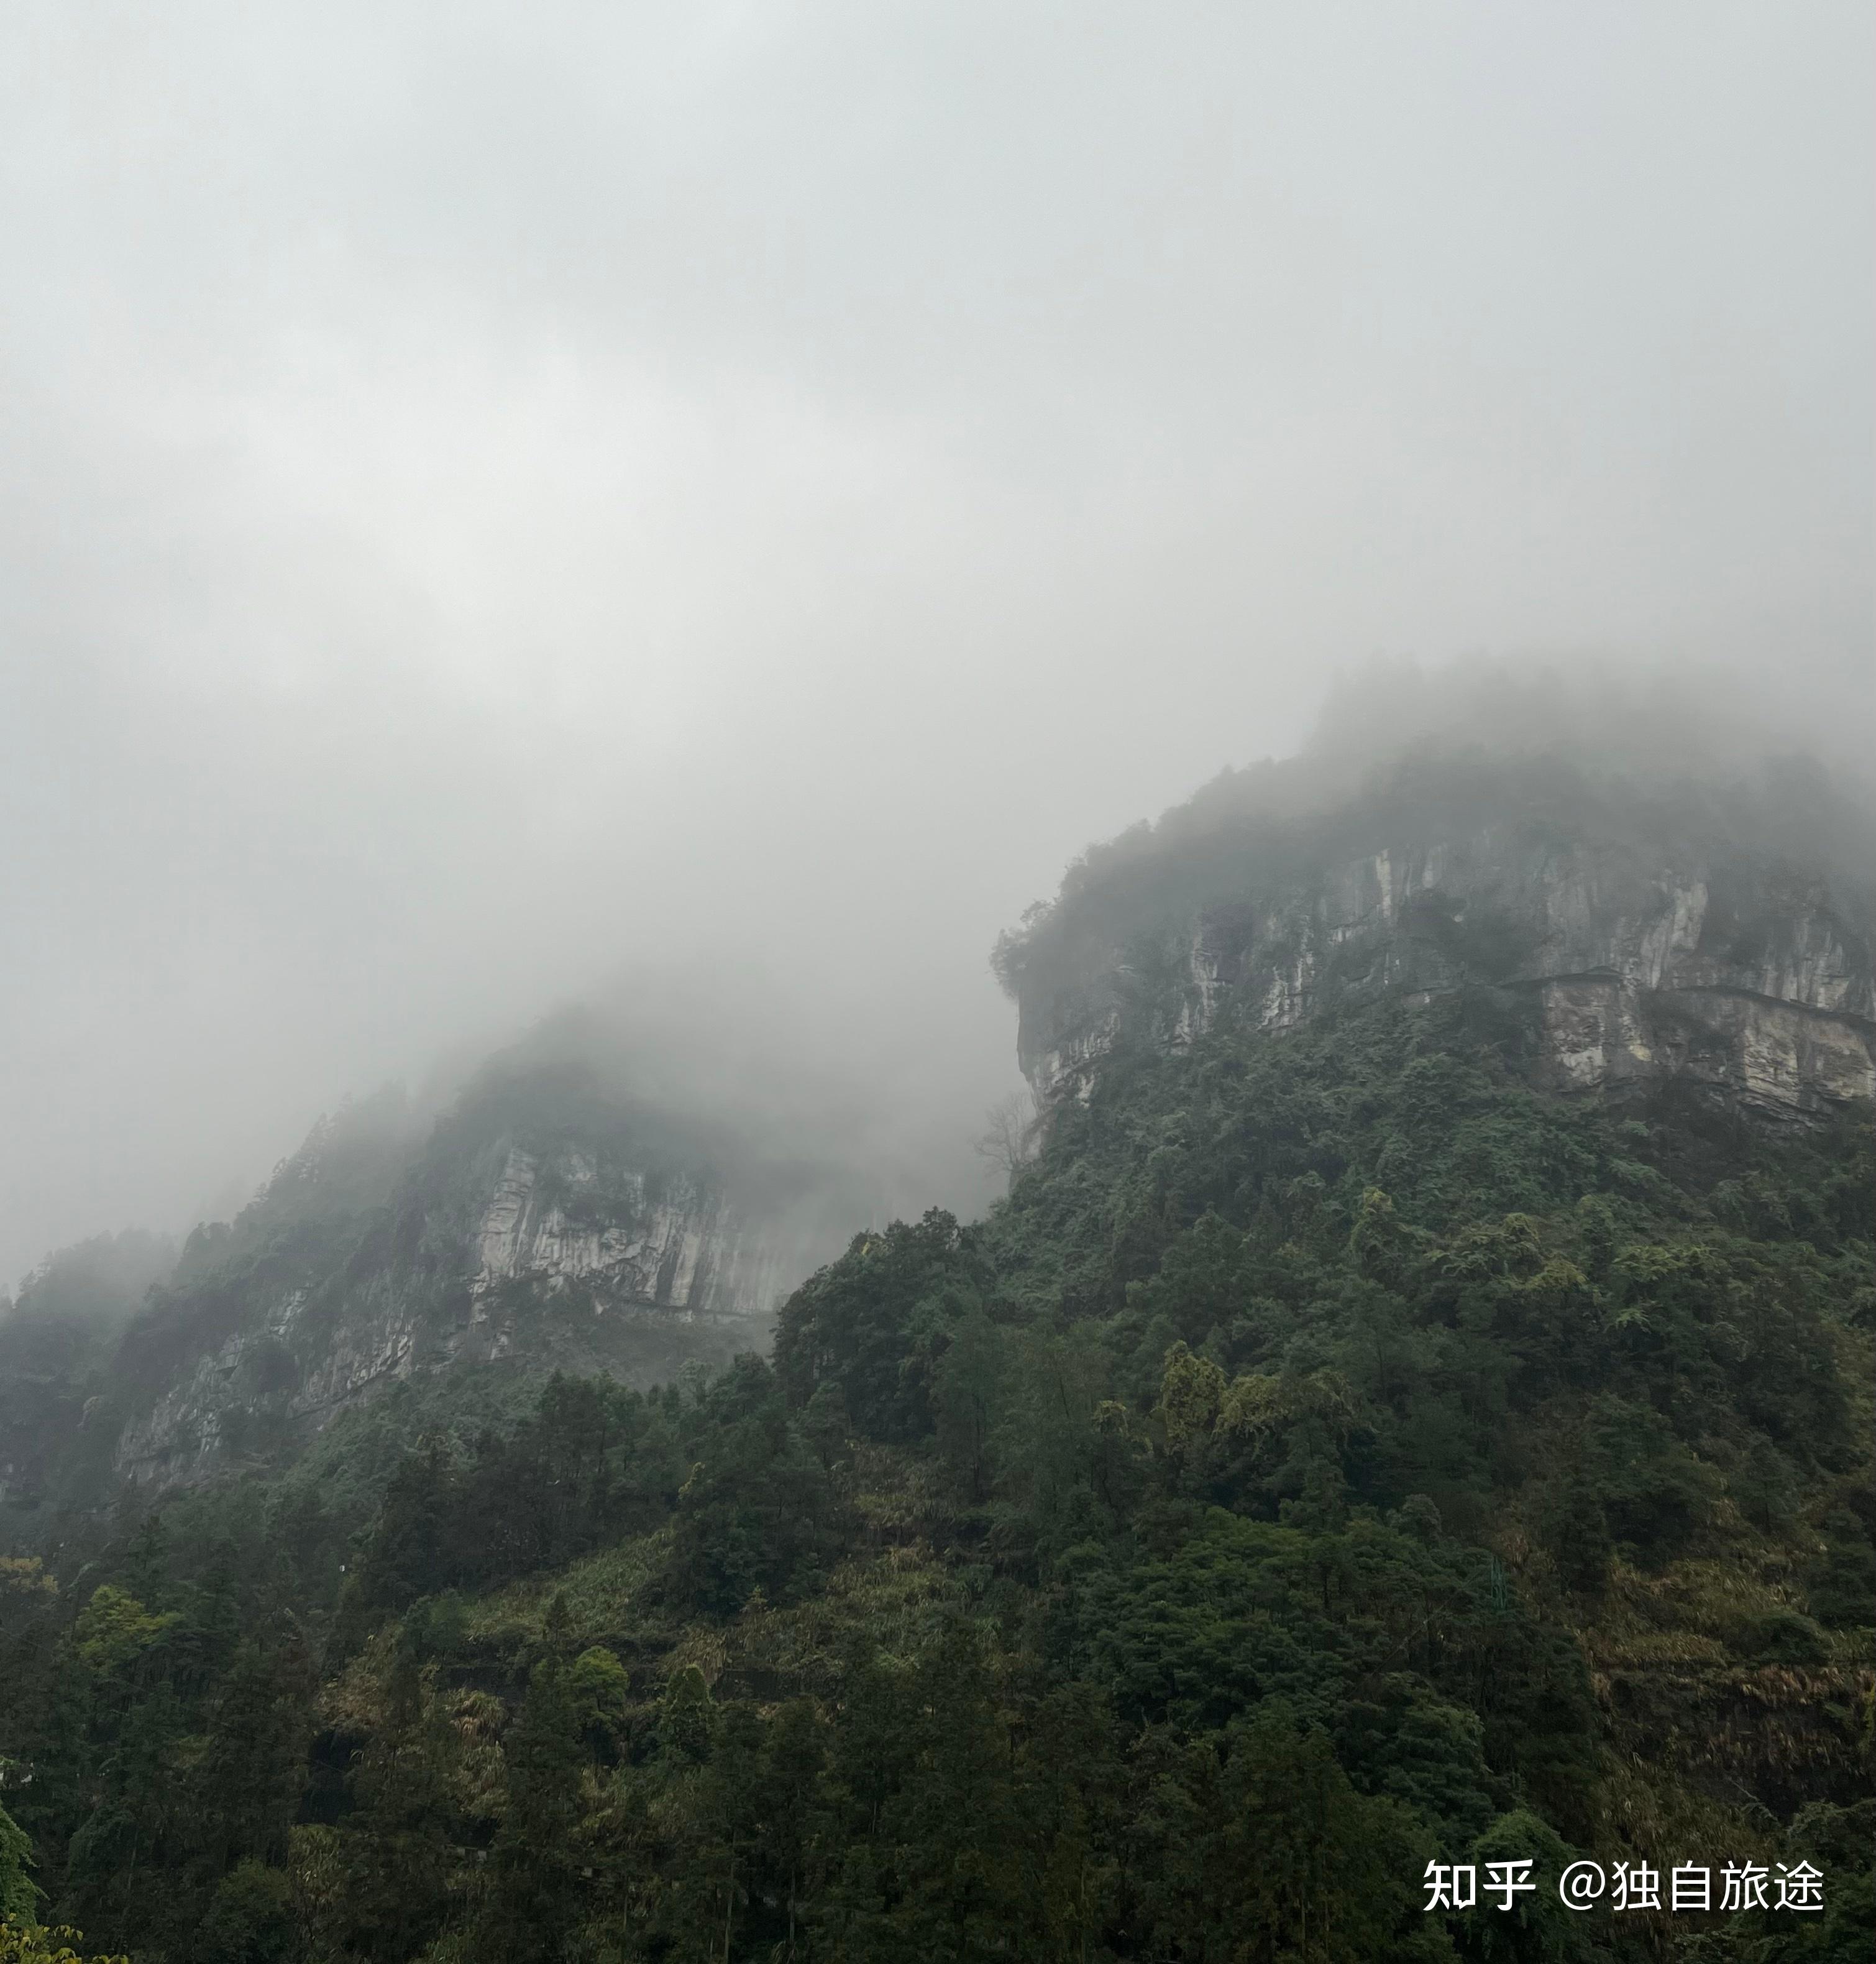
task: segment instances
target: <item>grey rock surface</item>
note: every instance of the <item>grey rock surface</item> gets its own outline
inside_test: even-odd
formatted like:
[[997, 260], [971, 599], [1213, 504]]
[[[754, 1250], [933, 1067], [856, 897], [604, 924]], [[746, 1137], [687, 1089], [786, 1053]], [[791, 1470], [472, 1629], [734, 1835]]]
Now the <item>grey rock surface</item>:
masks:
[[1104, 1057], [1127, 1028], [1174, 1042], [1188, 1041], [1227, 1012], [1267, 1030], [1292, 1027], [1339, 1001], [1396, 990], [1412, 999], [1474, 987], [1525, 1004], [1538, 1026], [1536, 1080], [1551, 1090], [1615, 1091], [1679, 1079], [1769, 1120], [1798, 1122], [1876, 1093], [1876, 981], [1868, 923], [1849, 919], [1823, 881], [1715, 855], [1661, 865], [1632, 843], [1574, 842], [1507, 823], [1339, 858], [1246, 897], [1204, 905], [1156, 935], [1086, 949], [1078, 974], [1019, 991], [1021, 1063], [1042, 1103], [1087, 1095]]
[[96, 1506], [127, 1481], [146, 1488], [190, 1484], [287, 1456], [335, 1415], [396, 1382], [476, 1364], [541, 1377], [556, 1369], [604, 1372], [643, 1388], [768, 1344], [774, 1312], [784, 1292], [836, 1250], [852, 1226], [836, 1175], [819, 1165], [777, 1163], [668, 1114], [595, 1094], [591, 1086], [531, 1083], [470, 1097], [428, 1137], [394, 1136], [361, 1118], [321, 1128], [233, 1224], [200, 1231], [112, 1344], [87, 1356], [84, 1383], [47, 1385], [60, 1424], [12, 1426], [0, 1452], [0, 1500], [31, 1494]]

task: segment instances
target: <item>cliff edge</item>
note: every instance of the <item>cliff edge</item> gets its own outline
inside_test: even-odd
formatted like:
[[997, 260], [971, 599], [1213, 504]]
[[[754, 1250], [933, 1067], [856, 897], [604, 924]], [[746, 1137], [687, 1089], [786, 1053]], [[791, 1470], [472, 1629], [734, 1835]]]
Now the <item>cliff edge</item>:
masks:
[[1671, 1084], [1770, 1123], [1803, 1123], [1876, 1094], [1876, 920], [1857, 865], [1862, 817], [1808, 783], [1703, 788], [1599, 779], [1553, 758], [1512, 765], [1423, 759], [1335, 809], [1302, 811], [1281, 767], [1227, 780], [1168, 817], [1091, 855], [1072, 871], [1059, 898], [999, 945], [997, 966], [1019, 1007], [1019, 1060], [1043, 1106], [1086, 1095], [1105, 1057], [1124, 1039], [1179, 1045], [1224, 1017], [1278, 1031], [1387, 993], [1453, 1003], [1516, 1028], [1523, 1068], [1541, 1089], [1637, 1096]]

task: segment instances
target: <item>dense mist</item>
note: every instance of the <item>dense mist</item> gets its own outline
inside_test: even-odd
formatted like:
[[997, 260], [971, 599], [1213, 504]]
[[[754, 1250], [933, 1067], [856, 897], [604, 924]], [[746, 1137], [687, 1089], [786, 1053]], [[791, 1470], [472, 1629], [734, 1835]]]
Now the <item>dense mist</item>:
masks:
[[549, 8], [245, 9], [14, 8], [0, 30], [0, 178], [9, 303], [0, 320], [0, 783], [11, 848], [0, 894], [0, 1279], [18, 1278], [51, 1246], [136, 1224], [168, 1235], [235, 1211], [320, 1112], [394, 1078], [434, 1112], [486, 1056], [560, 1016], [637, 1056], [664, 1091], [801, 1128], [877, 1171], [883, 1207], [981, 1205], [992, 1183], [970, 1141], [1015, 1080], [1012, 1021], [986, 955], [1078, 853], [1256, 759], [1310, 751], [1311, 784], [1345, 781], [1425, 727], [1525, 745], [1569, 730], [1624, 762], [1808, 746], [1848, 767], [1870, 727], [1870, 16], [1862, 7], [1197, 10], [1169, 21], [1122, 8]]

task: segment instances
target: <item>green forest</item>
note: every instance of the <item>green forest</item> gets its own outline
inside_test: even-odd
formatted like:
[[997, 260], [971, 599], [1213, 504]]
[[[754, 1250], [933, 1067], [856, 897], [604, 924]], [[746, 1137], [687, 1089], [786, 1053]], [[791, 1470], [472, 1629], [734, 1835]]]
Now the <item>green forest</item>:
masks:
[[[61, 1523], [61, 1539], [0, 1561], [0, 1958], [108, 1952], [149, 1964], [529, 1964], [529, 1960], [1177, 1960], [1182, 1964], [1666, 1958], [1772, 1964], [1870, 1956], [1874, 1497], [1869, 1481], [1876, 1162], [1868, 1118], [1781, 1134], [1670, 1090], [1629, 1105], [1541, 1095], [1519, 1072], [1518, 1022], [1468, 990], [1350, 1004], [1278, 1035], [1225, 1018], [1187, 1045], [1121, 1042], [1085, 1101], [1063, 1100], [989, 1216], [967, 1225], [939, 1211], [861, 1236], [784, 1303], [772, 1351], [643, 1394], [604, 1379], [475, 1370], [395, 1391], [338, 1419], [300, 1458], [233, 1482]], [[1819, 1873], [1821, 1910], [1563, 1908], [1555, 1879], [1578, 1859]], [[1528, 1860], [1538, 1885], [1509, 1908], [1428, 1909], [1428, 1866]]]

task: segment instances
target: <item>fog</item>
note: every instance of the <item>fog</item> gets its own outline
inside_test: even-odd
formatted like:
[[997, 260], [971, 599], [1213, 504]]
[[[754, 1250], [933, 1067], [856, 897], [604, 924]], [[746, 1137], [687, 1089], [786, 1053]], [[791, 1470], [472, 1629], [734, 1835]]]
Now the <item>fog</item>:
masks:
[[77, 1236], [134, 1223], [172, 1233], [238, 1202], [322, 1109], [390, 1077], [435, 1084], [571, 1000], [611, 995], [724, 1058], [788, 1045], [891, 1115], [895, 1160], [956, 1205], [983, 1197], [970, 1132], [1014, 1078], [1013, 1019], [986, 967], [989, 945], [1086, 843], [1159, 811], [1227, 766], [1296, 749], [1334, 676], [1380, 657], [1635, 667], [1704, 694], [1717, 672], [1779, 730], [1849, 750], [1867, 740], [1871, 601], [1871, 14], [1865, 5], [986, 6], [14, 5], [0, 26], [0, 785], [8, 841], [0, 896], [0, 1279]]

